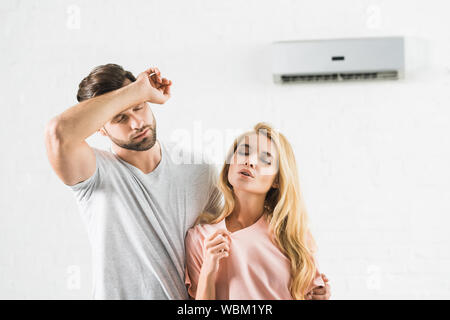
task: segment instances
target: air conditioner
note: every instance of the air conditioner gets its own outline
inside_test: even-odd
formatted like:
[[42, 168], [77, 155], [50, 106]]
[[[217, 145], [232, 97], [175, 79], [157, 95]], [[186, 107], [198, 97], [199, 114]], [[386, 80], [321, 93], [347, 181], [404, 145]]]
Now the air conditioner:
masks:
[[404, 77], [404, 37], [381, 37], [377, 38], [341, 39], [326, 40], [286, 41], [272, 43], [272, 64], [273, 78], [276, 83], [309, 82], [324, 81], [337, 81], [399, 79]]

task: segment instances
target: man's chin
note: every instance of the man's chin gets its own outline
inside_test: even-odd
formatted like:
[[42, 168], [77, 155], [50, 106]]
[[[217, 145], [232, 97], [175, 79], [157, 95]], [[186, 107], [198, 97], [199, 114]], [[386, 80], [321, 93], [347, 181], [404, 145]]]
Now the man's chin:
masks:
[[155, 141], [142, 141], [142, 142], [135, 144], [130, 144], [124, 147], [127, 149], [137, 151], [146, 151], [150, 149], [155, 145]]
[[156, 138], [150, 140], [147, 137], [138, 143], [129, 143], [123, 144], [125, 143], [118, 143], [117, 141], [113, 141], [116, 145], [120, 147], [128, 150], [139, 151], [146, 151], [150, 149], [154, 146], [156, 142]]

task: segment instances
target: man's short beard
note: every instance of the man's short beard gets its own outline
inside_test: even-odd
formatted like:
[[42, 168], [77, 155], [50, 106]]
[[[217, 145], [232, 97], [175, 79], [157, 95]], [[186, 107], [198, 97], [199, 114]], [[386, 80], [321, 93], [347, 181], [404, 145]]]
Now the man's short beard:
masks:
[[[148, 126], [149, 131], [147, 134], [147, 136], [142, 139], [138, 142], [135, 143], [131, 142], [125, 142], [120, 140], [113, 137], [107, 132], [105, 128], [104, 129], [107, 134], [113, 143], [122, 148], [130, 150], [139, 151], [145, 151], [150, 149], [155, 145], [156, 141], [156, 123], [153, 124]], [[148, 128], [143, 128], [142, 132], [146, 130]]]

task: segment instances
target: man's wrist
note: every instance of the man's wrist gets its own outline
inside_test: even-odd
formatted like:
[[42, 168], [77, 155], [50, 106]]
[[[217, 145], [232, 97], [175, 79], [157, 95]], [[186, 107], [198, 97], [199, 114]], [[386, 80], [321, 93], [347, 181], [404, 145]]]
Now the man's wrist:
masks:
[[136, 103], [139, 104], [147, 101], [151, 102], [149, 98], [147, 97], [148, 93], [148, 89], [139, 81], [136, 81], [130, 84], [129, 83], [130, 91], [135, 99], [136, 99]]

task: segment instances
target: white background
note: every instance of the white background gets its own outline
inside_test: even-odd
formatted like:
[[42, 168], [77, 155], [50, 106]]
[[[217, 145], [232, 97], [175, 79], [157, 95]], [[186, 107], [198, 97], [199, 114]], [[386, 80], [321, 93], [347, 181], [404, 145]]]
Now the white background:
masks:
[[[90, 298], [92, 276], [89, 243], [73, 196], [52, 171], [45, 155], [44, 127], [49, 119], [75, 104], [78, 84], [96, 65], [115, 62], [136, 74], [151, 66], [157, 66], [173, 83], [173, 97], [165, 106], [153, 106], [161, 139], [173, 139], [180, 130], [187, 130], [196, 142], [213, 129], [223, 135], [223, 148], [228, 147], [232, 137], [224, 137], [227, 130], [244, 131], [259, 121], [269, 121], [288, 137], [295, 149], [303, 191], [318, 246], [321, 270], [330, 278], [333, 299], [350, 299], [450, 298], [450, 166], [450, 38], [449, 1], [372, 1], [356, 0], [324, 1], [199, 0], [133, 1], [2, 1], [0, 5], [0, 102], [1, 106], [0, 263], [0, 298], [75, 299]], [[404, 36], [406, 40], [406, 79], [399, 81], [318, 84], [281, 86], [273, 84], [270, 67], [270, 44], [274, 41], [357, 37]], [[92, 146], [107, 148], [110, 142], [97, 134], [88, 139]]]

